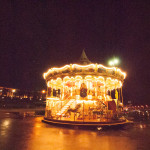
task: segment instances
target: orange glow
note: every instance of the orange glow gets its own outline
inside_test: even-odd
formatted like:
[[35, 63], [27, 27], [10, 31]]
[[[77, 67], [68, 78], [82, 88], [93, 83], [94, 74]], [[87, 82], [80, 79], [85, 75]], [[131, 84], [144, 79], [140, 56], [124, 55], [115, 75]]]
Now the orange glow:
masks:
[[12, 92], [15, 93], [16, 91], [16, 89], [13, 89]]
[[83, 65], [74, 64], [72, 65], [71, 63], [70, 65], [66, 65], [60, 68], [53, 68], [49, 69], [46, 73], [43, 74], [44, 79], [46, 79], [49, 74], [53, 74], [54, 72], [58, 72], [59, 73], [64, 70], [67, 69], [71, 71], [72, 69], [77, 68], [82, 68], [84, 70], [88, 68], [93, 68], [95, 71], [95, 68], [100, 68], [108, 70], [112, 70], [115, 71], [115, 72], [120, 74], [121, 76], [122, 74], [125, 80], [126, 74], [126, 73], [121, 71], [119, 68], [113, 67], [106, 67], [101, 64], [97, 65], [98, 64]]
[[46, 91], [44, 90], [42, 90], [43, 95]]

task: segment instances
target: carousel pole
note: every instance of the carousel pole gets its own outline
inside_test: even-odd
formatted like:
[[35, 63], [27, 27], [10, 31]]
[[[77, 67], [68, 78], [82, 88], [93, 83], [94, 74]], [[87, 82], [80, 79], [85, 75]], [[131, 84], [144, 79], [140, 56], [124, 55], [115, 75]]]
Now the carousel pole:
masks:
[[122, 104], [124, 106], [123, 102], [123, 98], [122, 87], [121, 88], [121, 92]]
[[[105, 101], [107, 102], [106, 95], [107, 95], [106, 82], [106, 77], [105, 79], [105, 89], [104, 87], [105, 91]], [[105, 104], [107, 104], [107, 112], [108, 110], [108, 103]]]
[[[84, 121], [84, 98], [83, 100], [83, 123]], [[84, 84], [84, 79], [85, 77], [83, 75], [83, 82]]]
[[[47, 107], [49, 107], [49, 102], [47, 100], [48, 92], [48, 82], [46, 82], [47, 86], [46, 97], [46, 101], [45, 114], [46, 118], [47, 116]], [[48, 102], [48, 104], [46, 103]]]
[[[97, 92], [98, 88], [97, 90], [98, 85], [97, 87], [98, 82], [97, 84], [97, 80], [96, 78], [96, 82], [95, 93], [95, 99], [97, 99]], [[95, 72], [97, 75], [98, 67], [96, 62], [95, 68]], [[93, 79], [94, 79], [94, 78], [93, 77]]]
[[107, 119], [108, 121], [108, 102], [106, 98], [107, 93], [106, 88], [106, 77], [105, 79], [105, 83], [104, 87], [105, 93], [104, 91], [105, 95], [106, 108]]
[[[52, 117], [52, 113], [53, 113], [52, 108], [52, 102], [53, 104], [52, 100], [49, 100], [50, 107], [49, 107], [48, 111], [50, 111], [51, 112], [51, 116], [49, 117]], [[51, 89], [50, 93], [50, 97], [52, 97], [53, 93], [53, 89], [52, 82], [50, 80], [50, 85]]]
[[84, 121], [84, 99], [83, 101], [83, 123]]

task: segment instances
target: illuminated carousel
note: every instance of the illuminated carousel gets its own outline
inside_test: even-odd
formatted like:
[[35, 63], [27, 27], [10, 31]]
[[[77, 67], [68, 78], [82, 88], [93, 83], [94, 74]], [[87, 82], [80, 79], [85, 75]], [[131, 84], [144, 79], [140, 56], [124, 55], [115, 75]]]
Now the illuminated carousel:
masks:
[[123, 107], [123, 102], [122, 87], [126, 74], [118, 68], [114, 67], [106, 67], [100, 64], [94, 64], [90, 62], [86, 55], [84, 51], [83, 51], [80, 59], [79, 64], [74, 64], [66, 65], [60, 68], [50, 68], [47, 72], [43, 74], [45, 80], [47, 84], [47, 90], [46, 109], [45, 113], [44, 122], [59, 125], [81, 127], [100, 127], [124, 125], [129, 122], [123, 118], [119, 118], [119, 114]]

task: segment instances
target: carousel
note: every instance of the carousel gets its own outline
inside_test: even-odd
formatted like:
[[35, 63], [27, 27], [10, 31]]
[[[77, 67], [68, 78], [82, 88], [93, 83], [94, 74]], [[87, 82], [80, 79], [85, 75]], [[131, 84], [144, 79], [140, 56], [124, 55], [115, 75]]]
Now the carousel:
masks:
[[71, 64], [58, 68], [50, 68], [47, 72], [43, 74], [45, 80], [47, 84], [47, 92], [46, 105], [45, 116], [43, 122], [58, 125], [68, 126], [83, 127], [96, 127], [96, 128], [100, 127], [124, 125], [129, 122], [125, 119], [120, 117], [120, 113], [123, 107], [123, 101], [122, 88], [124, 80], [126, 76], [126, 73], [122, 72], [119, 68], [115, 67], [106, 67], [101, 64], [95, 64], [91, 63], [87, 57], [84, 51], [83, 51], [78, 64]]

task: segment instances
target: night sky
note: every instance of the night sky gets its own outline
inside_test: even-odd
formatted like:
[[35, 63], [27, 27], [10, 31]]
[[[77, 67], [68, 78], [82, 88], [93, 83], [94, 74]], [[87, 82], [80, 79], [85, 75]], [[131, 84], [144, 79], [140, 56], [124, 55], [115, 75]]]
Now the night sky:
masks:
[[0, 86], [30, 90], [41, 90], [47, 87], [42, 75], [45, 72], [51, 67], [58, 67], [78, 61], [82, 51], [84, 48], [88, 57], [92, 62], [101, 63], [107, 66], [107, 61], [114, 56], [120, 58], [121, 62], [119, 67], [128, 74], [123, 87], [124, 101], [126, 102], [131, 100], [135, 103], [150, 104], [150, 33], [150, 0], [93, 0], [40, 0], [0, 0]]

